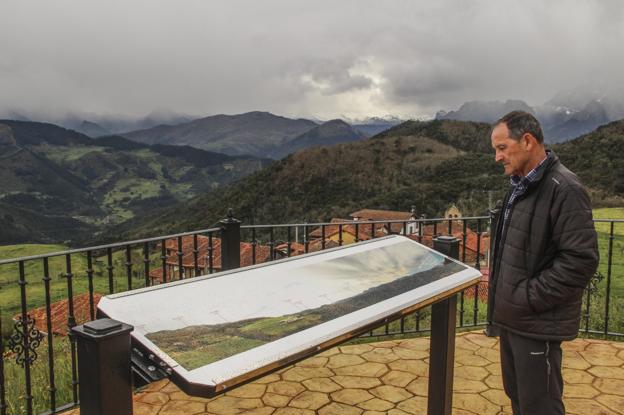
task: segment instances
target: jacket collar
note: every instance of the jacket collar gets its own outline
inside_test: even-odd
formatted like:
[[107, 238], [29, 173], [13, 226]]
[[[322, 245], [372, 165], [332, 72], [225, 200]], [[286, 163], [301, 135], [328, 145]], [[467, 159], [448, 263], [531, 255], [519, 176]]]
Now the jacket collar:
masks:
[[546, 150], [547, 158], [544, 162], [543, 168], [542, 168], [537, 171], [531, 184], [539, 182], [543, 178], [544, 174], [550, 170], [555, 164], [559, 163], [559, 159], [557, 155], [551, 150]]

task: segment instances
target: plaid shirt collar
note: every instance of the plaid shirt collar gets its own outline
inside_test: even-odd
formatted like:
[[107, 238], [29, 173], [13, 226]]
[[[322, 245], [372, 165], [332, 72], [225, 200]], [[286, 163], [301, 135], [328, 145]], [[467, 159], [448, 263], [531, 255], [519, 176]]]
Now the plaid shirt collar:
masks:
[[522, 192], [527, 188], [530, 183], [534, 182], [540, 171], [543, 170], [545, 163], [551, 156], [551, 152], [547, 150], [546, 157], [534, 168], [525, 176], [521, 176], [513, 175], [510, 178], [511, 185], [515, 187], [518, 190]]

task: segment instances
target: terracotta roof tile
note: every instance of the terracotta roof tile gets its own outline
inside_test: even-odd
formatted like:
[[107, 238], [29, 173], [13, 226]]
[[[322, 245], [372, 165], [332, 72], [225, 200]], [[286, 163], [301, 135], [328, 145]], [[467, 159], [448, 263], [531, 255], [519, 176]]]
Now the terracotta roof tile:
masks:
[[[50, 315], [52, 334], [65, 336], [68, 332], [69, 301], [66, 299], [50, 304]], [[85, 293], [73, 297], [74, 316], [76, 321], [76, 325], [83, 324], [91, 320], [90, 311], [89, 293]], [[29, 310], [28, 315], [35, 320], [35, 325], [38, 330], [43, 333], [47, 333], [47, 323], [46, 306]], [[99, 294], [93, 293], [94, 308], [102, 296]], [[16, 320], [21, 316], [21, 313], [16, 315], [12, 318]]]
[[384, 210], [364, 209], [351, 213], [349, 216], [353, 218], [359, 218], [362, 220], [409, 220], [414, 215], [410, 212], [394, 211], [388, 210]]

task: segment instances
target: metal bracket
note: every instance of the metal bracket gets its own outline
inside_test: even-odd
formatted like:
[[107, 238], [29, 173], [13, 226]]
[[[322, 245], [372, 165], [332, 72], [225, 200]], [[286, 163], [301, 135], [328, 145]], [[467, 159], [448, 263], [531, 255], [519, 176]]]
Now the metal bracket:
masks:
[[143, 386], [158, 380], [169, 377], [171, 375], [172, 371], [164, 361], [160, 360], [153, 354], [146, 354], [134, 347], [131, 349], [131, 367], [133, 375], [134, 386], [137, 387]]

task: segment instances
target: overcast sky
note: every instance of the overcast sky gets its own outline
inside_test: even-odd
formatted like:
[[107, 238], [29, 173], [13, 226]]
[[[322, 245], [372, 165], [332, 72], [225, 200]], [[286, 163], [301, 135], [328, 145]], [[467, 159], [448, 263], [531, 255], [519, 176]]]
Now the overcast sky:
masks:
[[191, 0], [3, 0], [0, 9], [0, 113], [13, 109], [34, 113], [61, 114], [68, 111], [141, 116], [158, 109], [194, 115], [231, 114], [261, 109], [285, 116], [322, 118], [379, 116], [428, 117], [440, 109], [455, 109], [467, 100], [522, 99], [531, 104], [541, 104], [558, 92], [598, 80], [610, 86], [624, 81], [624, 5], [620, 0], [606, 1], [541, 0], [531, 1], [471, 1], [259, 0], [239, 1]]

